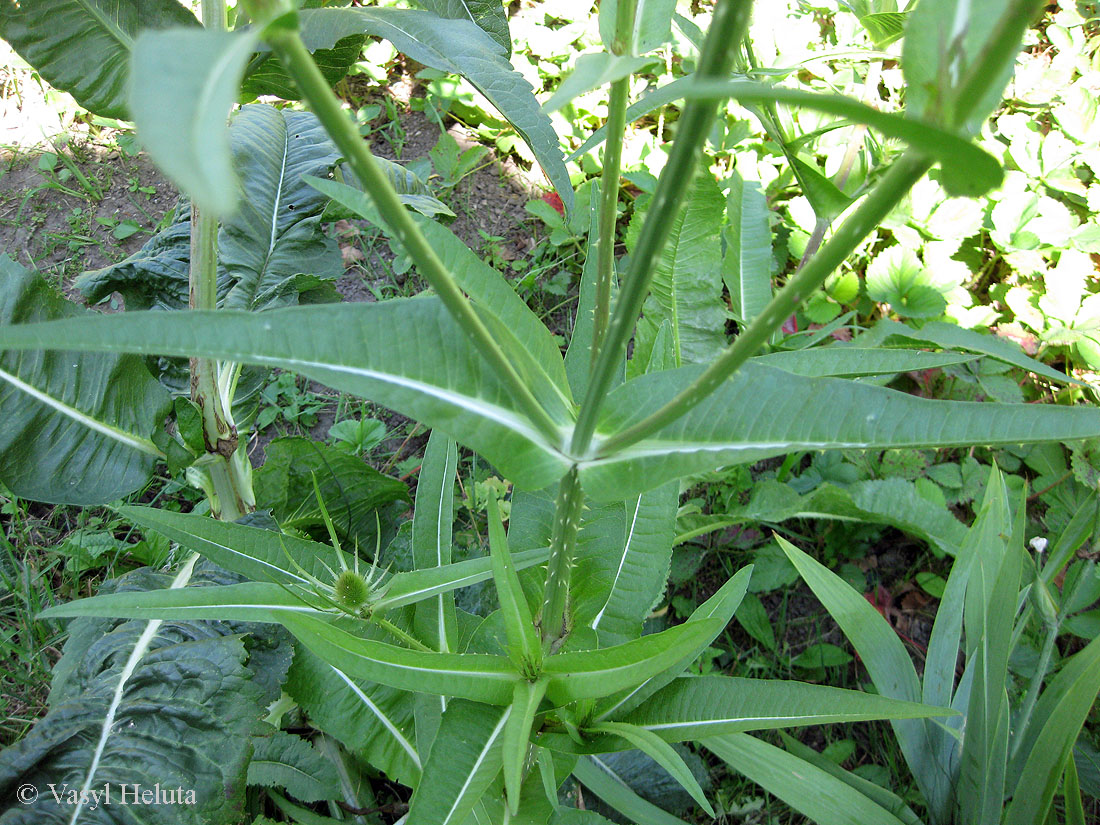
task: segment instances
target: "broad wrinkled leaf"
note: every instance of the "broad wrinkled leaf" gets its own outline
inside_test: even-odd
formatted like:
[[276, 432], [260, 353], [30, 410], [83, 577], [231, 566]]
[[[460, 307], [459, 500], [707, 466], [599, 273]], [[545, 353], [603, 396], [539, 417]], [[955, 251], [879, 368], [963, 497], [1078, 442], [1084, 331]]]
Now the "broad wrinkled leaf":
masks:
[[[107, 503], [135, 491], [149, 480], [160, 452], [149, 439], [167, 415], [170, 399], [139, 357], [123, 355], [54, 351], [0, 352], [0, 480], [18, 496], [41, 501], [87, 505]], [[0, 330], [19, 324], [87, 314], [66, 300], [40, 276], [21, 267], [5, 255], [0, 255]]]
[[[252, 58], [259, 63], [247, 73], [242, 84], [242, 94], [252, 96], [271, 95], [287, 100], [300, 100], [301, 95], [295, 83], [279, 60], [268, 51]], [[364, 35], [350, 35], [337, 41], [332, 48], [313, 50], [312, 56], [326, 81], [333, 86], [345, 78], [360, 56], [366, 39]]]
[[407, 649], [357, 636], [308, 616], [285, 614], [279, 619], [304, 644], [314, 653], [354, 679], [365, 679], [405, 690], [465, 698], [490, 704], [505, 705], [511, 703], [514, 683], [519, 677], [506, 657], [481, 654], [461, 654], [426, 652]]
[[[269, 700], [248, 666], [265, 667], [254, 651], [251, 663], [238, 627], [221, 623], [133, 622], [74, 623], [65, 656], [56, 670], [50, 711], [27, 736], [0, 756], [0, 791], [11, 799], [18, 784], [29, 783], [42, 789], [35, 804], [11, 806], [1, 821], [37, 825], [45, 823], [115, 823], [118, 808], [99, 803], [70, 804], [66, 791], [98, 790], [110, 783], [115, 805], [122, 785], [193, 790], [194, 804], [163, 802], [144, 808], [148, 821], [194, 825], [239, 819], [243, 805], [246, 768], [251, 749], [250, 734]], [[120, 589], [162, 587], [182, 588], [201, 577], [188, 564], [175, 577], [139, 570], [119, 582]], [[60, 804], [48, 789], [51, 782], [63, 796]]]
[[414, 785], [421, 774], [421, 759], [416, 748], [413, 730], [413, 708], [416, 694], [361, 679], [354, 679], [321, 659], [302, 646], [298, 646], [284, 689], [303, 709], [314, 726], [331, 735], [387, 775], [407, 785]]
[[239, 203], [239, 179], [235, 173], [226, 123], [231, 106], [236, 102], [240, 80], [259, 36], [255, 31], [229, 33], [212, 30], [173, 29], [162, 32], [145, 32], [134, 42], [133, 79], [129, 91], [129, 107], [143, 146], [164, 173], [202, 209], [221, 219], [231, 216]]
[[502, 733], [513, 708], [499, 708], [459, 700], [450, 703], [443, 713], [438, 732], [424, 768], [424, 775], [410, 801], [408, 825], [459, 825], [464, 822], [500, 771], [502, 763]]
[[143, 31], [179, 26], [198, 26], [194, 13], [176, 0], [0, 0], [0, 35], [52, 86], [70, 93], [85, 108], [102, 116], [124, 119], [129, 117], [126, 98], [130, 58], [134, 39]]
[[[676, 217], [653, 279], [650, 296], [643, 307], [643, 318], [638, 322], [633, 359], [627, 364], [627, 377], [639, 374], [638, 363], [647, 363], [659, 325], [667, 319], [671, 325], [676, 366], [709, 363], [724, 349], [726, 342], [724, 331], [725, 307], [722, 297], [720, 232], [724, 205], [718, 186], [708, 171], [699, 170], [684, 207]], [[632, 250], [638, 241], [647, 212], [638, 212], [631, 221], [626, 240], [628, 250]]]
[[756, 783], [820, 825], [865, 825], [872, 822], [878, 825], [905, 825], [898, 817], [831, 774], [774, 746], [746, 734], [734, 734], [705, 740], [701, 743], [736, 771]]
[[501, 0], [415, 0], [417, 5], [443, 18], [472, 22], [484, 31], [503, 48], [506, 58], [511, 56], [511, 40], [506, 10]]
[[389, 8], [331, 8], [301, 11], [302, 36], [309, 48], [327, 48], [348, 34], [363, 33], [386, 38], [399, 50], [414, 60], [434, 69], [461, 75], [477, 88], [512, 125], [528, 144], [568, 211], [573, 209], [573, 191], [556, 136], [548, 116], [542, 112], [530, 86], [509, 64], [502, 48], [478, 26], [467, 21], [445, 19], [430, 12]]
[[[682, 475], [801, 450], [991, 445], [1039, 441], [1066, 441], [1100, 436], [1100, 413], [1095, 408], [938, 401], [920, 398], [892, 390], [839, 379], [799, 377], [750, 362], [710, 396], [672, 424], [611, 457], [581, 461], [581, 478], [586, 491], [595, 500], [620, 498]], [[698, 366], [641, 376], [612, 391], [604, 407], [598, 433], [619, 431], [657, 410], [700, 373]]]
[[510, 397], [436, 298], [419, 298], [370, 303], [285, 308], [258, 314], [234, 311], [174, 313], [132, 313], [53, 324], [0, 327], [0, 348], [52, 346], [63, 339], [67, 346], [155, 354], [208, 357], [290, 369], [329, 386], [373, 400], [459, 438], [491, 462], [520, 487], [540, 489], [561, 477], [569, 465], [555, 445], [549, 445], [512, 403]]
[[771, 279], [772, 253], [767, 201], [759, 183], [745, 180], [734, 170], [731, 176], [726, 205], [728, 224], [723, 234], [724, 248], [722, 263], [722, 276], [729, 292], [731, 310], [735, 316], [747, 323], [756, 317], [771, 299]]

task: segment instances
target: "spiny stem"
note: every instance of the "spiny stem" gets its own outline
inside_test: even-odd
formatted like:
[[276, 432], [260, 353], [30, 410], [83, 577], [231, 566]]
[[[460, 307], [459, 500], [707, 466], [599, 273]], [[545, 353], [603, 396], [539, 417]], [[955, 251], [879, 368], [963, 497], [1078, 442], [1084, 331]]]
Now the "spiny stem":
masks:
[[548, 648], [566, 635], [565, 619], [571, 571], [584, 498], [576, 465], [561, 480], [556, 503], [549, 561], [540, 624], [544, 645]]
[[[696, 170], [700, 151], [715, 117], [717, 107], [713, 101], [691, 100], [679, 121], [677, 136], [668, 162], [661, 175], [626, 277], [599, 353], [573, 435], [570, 449], [573, 455], [581, 456], [588, 450], [601, 407], [616, 373], [616, 367], [636, 322], [673, 224]], [[727, 79], [732, 60], [733, 44], [738, 44], [749, 21], [752, 0], [719, 0], [704, 44], [696, 75], [701, 80]]]
[[357, 130], [345, 113], [297, 32], [277, 25], [265, 33], [265, 38], [299, 88], [303, 97], [343, 155], [375, 205], [391, 233], [402, 245], [456, 322], [489, 364], [516, 403], [545, 438], [556, 447], [562, 447], [562, 430], [541, 405], [512, 365], [402, 204], [388, 179]]
[[372, 620], [388, 632], [404, 642], [414, 649], [424, 652], [433, 652], [431, 648], [421, 642], [410, 634], [398, 627], [388, 620], [377, 616], [373, 616]]
[[868, 233], [876, 229], [905, 194], [930, 168], [932, 162], [914, 154], [906, 153], [894, 164], [866, 199], [803, 269], [794, 275], [765, 308], [723, 353], [690, 385], [677, 396], [647, 418], [607, 439], [599, 448], [599, 455], [612, 455], [678, 419], [712, 393], [769, 339], [772, 333], [848, 256]]

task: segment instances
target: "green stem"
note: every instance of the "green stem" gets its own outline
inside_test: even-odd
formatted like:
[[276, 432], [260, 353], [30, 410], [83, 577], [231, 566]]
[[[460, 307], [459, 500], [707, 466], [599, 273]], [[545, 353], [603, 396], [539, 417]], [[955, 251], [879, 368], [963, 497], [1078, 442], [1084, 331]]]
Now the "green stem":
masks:
[[378, 616], [373, 616], [372, 620], [385, 630], [408, 645], [412, 648], [424, 652], [433, 652], [432, 649], [421, 642], [417, 639], [388, 620]]
[[792, 277], [767, 306], [722, 354], [695, 381], [669, 402], [647, 418], [607, 439], [599, 448], [599, 455], [610, 455], [646, 437], [681, 417], [715, 390], [751, 357], [794, 310], [838, 267], [867, 235], [876, 229], [905, 194], [930, 168], [931, 162], [915, 154], [906, 153], [895, 163], [863, 202], [810, 262]]
[[[616, 373], [616, 367], [640, 313], [659, 260], [696, 169], [700, 151], [714, 121], [717, 107], [714, 101], [692, 100], [686, 106], [678, 125], [677, 136], [668, 162], [661, 175], [625, 280], [596, 362], [571, 443], [571, 453], [580, 456], [587, 451], [593, 435], [600, 409]], [[700, 80], [727, 79], [732, 61], [732, 44], [738, 44], [749, 21], [752, 0], [719, 0], [700, 58], [696, 75]]]
[[584, 497], [576, 465], [561, 479], [556, 504], [544, 598], [540, 621], [541, 633], [544, 643], [549, 647], [567, 635], [566, 616], [570, 578]]
[[591, 354], [593, 369], [597, 362], [602, 341], [609, 321], [611, 293], [615, 267], [614, 252], [621, 163], [630, 80], [629, 76], [613, 83], [611, 87], [601, 187], [602, 198], [599, 217], [597, 253], [597, 283]]
[[296, 83], [304, 98], [331, 138], [346, 158], [352, 170], [370, 196], [392, 235], [400, 242], [457, 323], [474, 344], [505, 386], [512, 398], [546, 439], [556, 447], [562, 447], [563, 432], [538, 401], [512, 365], [402, 204], [389, 181], [319, 70], [297, 31], [280, 26], [271, 28], [265, 35], [269, 44]]

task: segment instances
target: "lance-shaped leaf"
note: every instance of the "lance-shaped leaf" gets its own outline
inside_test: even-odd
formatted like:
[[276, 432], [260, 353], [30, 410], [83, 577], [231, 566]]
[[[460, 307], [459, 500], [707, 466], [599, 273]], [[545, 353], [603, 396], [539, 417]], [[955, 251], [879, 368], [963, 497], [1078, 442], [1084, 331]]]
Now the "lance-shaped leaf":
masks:
[[630, 642], [604, 649], [564, 653], [549, 657], [545, 662], [543, 670], [549, 682], [547, 696], [557, 706], [581, 699], [599, 698], [639, 684], [676, 664], [683, 656], [684, 649], [693, 649], [703, 639], [712, 639], [725, 626], [718, 619], [706, 619], [680, 625]]
[[436, 298], [419, 298], [371, 304], [348, 304], [285, 308], [258, 314], [234, 311], [171, 313], [132, 313], [51, 324], [0, 326], [0, 348], [34, 349], [64, 341], [67, 347], [168, 355], [209, 357], [292, 370], [312, 379], [377, 402], [458, 437], [521, 486], [540, 489], [561, 477], [570, 465], [554, 444], [550, 445], [515, 407], [506, 391]]
[[356, 32], [387, 38], [400, 51], [414, 60], [434, 69], [463, 76], [489, 100], [525, 140], [569, 212], [573, 207], [573, 191], [550, 118], [540, 108], [529, 83], [510, 65], [502, 48], [477, 25], [469, 21], [447, 19], [426, 11], [385, 8], [329, 8], [303, 11], [300, 16], [303, 40], [310, 49], [331, 47], [340, 38]]
[[1063, 383], [1076, 381], [1063, 373], [1027, 356], [1018, 345], [1007, 339], [966, 329], [951, 323], [939, 322], [927, 323], [917, 330], [899, 322], [886, 319], [879, 322], [872, 329], [853, 340], [853, 346], [875, 348], [882, 345], [898, 346], [903, 340], [916, 347], [937, 346], [949, 350], [964, 350], [985, 355], [1056, 382]]
[[626, 502], [626, 528], [623, 540], [611, 547], [609, 552], [586, 554], [590, 560], [585, 578], [592, 580], [594, 587], [587, 583], [574, 602], [574, 621], [591, 627], [603, 637], [623, 641], [638, 637], [643, 620], [664, 589], [670, 564], [679, 492], [678, 484], [670, 483]]
[[79, 104], [90, 111], [108, 117], [128, 119], [126, 94], [133, 41], [141, 31], [179, 26], [199, 26], [194, 14], [177, 0], [0, 0], [0, 35], [51, 85], [72, 94]]
[[303, 708], [314, 726], [338, 739], [352, 752], [358, 754], [387, 775], [407, 785], [415, 785], [421, 774], [421, 759], [414, 744], [413, 725], [413, 707], [416, 694], [367, 681], [354, 679], [299, 645], [283, 689]]
[[416, 5], [434, 13], [440, 17], [455, 20], [465, 20], [473, 23], [479, 27], [504, 49], [504, 55], [510, 58], [512, 45], [506, 10], [501, 0], [415, 0]]
[[756, 783], [820, 825], [865, 825], [872, 822], [883, 825], [905, 825], [901, 819], [837, 777], [781, 749], [746, 734], [732, 734], [704, 740], [702, 744], [734, 770]]
[[279, 620], [304, 644], [314, 653], [352, 678], [369, 680], [405, 690], [464, 698], [495, 705], [506, 705], [511, 703], [514, 683], [519, 677], [507, 658], [493, 655], [440, 653], [411, 650], [356, 636], [312, 617], [286, 613]]
[[[149, 439], [168, 413], [170, 397], [149, 372], [142, 359], [133, 356], [55, 351], [4, 352], [0, 345], [0, 479], [15, 495], [41, 501], [87, 505], [106, 503], [133, 492], [147, 482], [161, 453]], [[40, 277], [0, 253], [0, 331], [31, 322], [84, 315], [84, 311], [61, 296]]]
[[557, 111], [574, 99], [592, 90], [634, 74], [655, 61], [651, 58], [616, 55], [605, 51], [578, 56], [573, 70], [561, 83], [554, 93], [543, 105], [543, 110], [547, 112]]
[[518, 669], [534, 674], [538, 672], [542, 661], [542, 648], [534, 626], [532, 615], [521, 585], [508, 545], [503, 525], [495, 498], [490, 496], [488, 503], [488, 524], [492, 569], [508, 641], [509, 654]]
[[136, 619], [162, 619], [181, 618], [189, 621], [214, 620], [273, 623], [281, 621], [280, 617], [287, 612], [304, 613], [323, 619], [330, 616], [319, 599], [303, 591], [291, 590], [284, 586], [268, 582], [248, 582], [229, 585], [146, 591], [131, 591], [105, 594], [56, 605], [39, 614], [41, 618], [77, 617], [84, 616]]
[[[270, 95], [287, 100], [301, 100], [301, 95], [296, 84], [279, 60], [271, 52], [254, 56], [249, 65], [241, 90], [244, 96], [255, 97]], [[339, 40], [330, 49], [317, 49], [312, 52], [313, 60], [330, 86], [334, 86], [348, 75], [351, 68], [360, 58], [366, 39], [364, 35], [350, 35]]]
[[724, 232], [724, 253], [722, 263], [722, 276], [729, 292], [731, 310], [743, 323], [751, 322], [763, 309], [772, 297], [771, 282], [772, 252], [767, 202], [760, 184], [754, 181], [745, 181], [735, 169], [730, 176], [726, 207], [728, 224]]
[[952, 710], [856, 691], [791, 681], [740, 678], [721, 676], [680, 677], [622, 718], [623, 721], [656, 734], [666, 741], [673, 742], [751, 730], [892, 718], [920, 718], [954, 714]]
[[1062, 773], [1070, 764], [1074, 742], [1100, 691], [1100, 638], [1091, 641], [1084, 649], [1073, 655], [1051, 681], [1039, 700], [1026, 730], [1020, 732], [1024, 737], [1020, 750], [1022, 761], [1010, 803], [1005, 814], [1005, 822], [1012, 825], [1042, 821], [1047, 814]]
[[651, 731], [628, 723], [616, 722], [604, 722], [593, 727], [593, 731], [620, 737], [648, 755], [672, 776], [712, 818], [716, 816], [702, 789], [689, 768], [676, 751], [664, 740]]
[[[0, 759], [0, 792], [11, 800], [20, 784], [32, 784], [43, 791], [33, 804], [14, 805], [4, 812], [4, 822], [22, 825], [82, 825], [109, 821], [101, 792], [107, 783], [115, 794], [122, 785], [194, 790], [194, 805], [176, 805], [159, 800], [144, 810], [150, 820], [191, 823], [235, 821], [243, 807], [246, 769], [251, 750], [250, 734], [271, 698], [265, 699], [242, 638], [234, 627], [182, 620], [169, 622], [94, 622], [75, 625], [62, 660], [55, 672], [50, 712]], [[197, 574], [192, 560], [174, 577], [139, 569], [118, 582], [118, 587], [185, 587]], [[100, 791], [99, 806], [88, 793], [74, 804], [59, 790], [60, 799], [48, 791], [49, 782], [77, 792]]]
[[424, 770], [424, 775], [410, 801], [408, 825], [460, 825], [465, 822], [500, 771], [502, 763], [502, 740], [504, 728], [513, 710], [510, 706], [503, 709], [464, 701], [450, 702], [444, 713]]
[[[571, 403], [568, 383], [560, 350], [548, 329], [499, 272], [485, 264], [469, 247], [450, 230], [436, 222], [423, 217], [414, 217], [420, 229], [445, 267], [462, 290], [501, 323], [490, 325], [490, 329], [499, 333], [500, 343], [534, 384], [551, 386], [558, 407]], [[380, 222], [369, 196], [360, 190], [334, 181], [310, 178], [309, 184], [351, 211], [376, 223]]]
[[340, 783], [333, 763], [307, 739], [284, 731], [277, 731], [269, 736], [253, 736], [255, 750], [248, 766], [248, 784], [284, 789], [293, 797], [304, 802], [314, 802], [341, 797]]
[[230, 217], [238, 203], [238, 180], [233, 165], [226, 120], [235, 101], [245, 66], [260, 37], [256, 30], [230, 33], [212, 30], [174, 29], [162, 32], [145, 32], [136, 40], [133, 50], [133, 72], [129, 95], [129, 107], [141, 141], [160, 169], [201, 208], [221, 218]]
[[687, 624], [713, 620], [718, 627], [710, 637], [704, 636], [699, 639], [694, 647], [684, 649], [675, 665], [616, 696], [611, 697], [598, 709], [597, 720], [618, 718], [644, 701], [683, 673], [733, 618], [745, 595], [754, 567], [749, 564], [732, 577], [712, 596], [694, 610], [688, 620]]
[[[503, 773], [507, 799], [511, 813], [515, 815], [518, 811], [523, 780], [523, 773], [530, 742], [530, 735], [538, 707], [546, 691], [546, 683], [543, 679], [533, 682], [523, 680], [516, 683], [510, 715], [502, 733]], [[556, 790], [552, 798], [556, 798]]]
[[826, 346], [807, 349], [771, 353], [753, 358], [754, 362], [781, 369], [796, 374], [806, 376], [851, 378], [864, 376], [893, 375], [906, 372], [940, 368], [969, 362], [978, 359], [977, 355], [948, 352], [936, 353], [914, 350], [845, 346]]
[[[674, 219], [668, 242], [658, 262], [652, 285], [652, 291], [643, 308], [643, 318], [639, 321], [633, 357], [627, 366], [628, 378], [638, 373], [638, 365], [648, 362], [659, 327], [664, 320], [669, 320], [673, 341], [674, 365], [710, 363], [727, 345], [724, 330], [725, 306], [722, 299], [721, 260], [721, 226], [724, 203], [715, 181], [708, 171], [699, 171], [684, 207]], [[628, 249], [633, 250], [641, 233], [645, 212], [637, 212], [631, 221], [626, 240]]]
[[652, 825], [687, 825], [684, 821], [640, 797], [629, 786], [612, 768], [596, 756], [584, 756], [576, 764], [572, 775], [597, 796], [632, 821]]
[[218, 520], [204, 515], [179, 513], [150, 507], [124, 506], [117, 511], [128, 521], [155, 531], [191, 550], [201, 554], [221, 567], [259, 582], [306, 586], [310, 584], [309, 575], [324, 581], [332, 576], [337, 564], [334, 549], [328, 545], [256, 527]]
[[[418, 479], [412, 529], [412, 547], [414, 564], [419, 571], [445, 567], [451, 562], [454, 485], [458, 459], [457, 445], [440, 431], [433, 431], [428, 442]], [[448, 593], [441, 593], [417, 606], [414, 616], [414, 626], [418, 634], [431, 648], [444, 652], [455, 651], [457, 642], [457, 621], [453, 596]]]
[[[829, 613], [836, 620], [859, 655], [880, 694], [909, 702], [919, 702], [923, 693], [911, 660], [894, 630], [870, 603], [837, 575], [780, 537], [776, 537], [780, 546]], [[891, 722], [900, 746], [927, 798], [933, 798], [936, 781], [934, 775], [940, 769], [933, 759], [933, 738], [928, 725], [918, 720], [896, 719]]]
[[[1033, 441], [1066, 441], [1100, 436], [1100, 412], [1090, 407], [1074, 407], [937, 401], [914, 397], [897, 391], [838, 379], [801, 377], [749, 362], [721, 387], [679, 419], [649, 437], [609, 457], [584, 461], [580, 463], [582, 484], [593, 499], [607, 500], [649, 489], [675, 477], [732, 464], [752, 462], [798, 450], [893, 448], [1019, 443]], [[610, 393], [598, 428], [601, 434], [620, 431], [659, 409], [700, 374], [697, 366], [638, 377]]]

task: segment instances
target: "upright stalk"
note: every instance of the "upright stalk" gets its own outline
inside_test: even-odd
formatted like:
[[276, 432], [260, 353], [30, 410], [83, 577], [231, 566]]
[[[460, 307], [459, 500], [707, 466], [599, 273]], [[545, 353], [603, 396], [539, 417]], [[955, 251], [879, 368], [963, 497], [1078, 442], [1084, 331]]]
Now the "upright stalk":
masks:
[[[588, 450], [601, 407], [616, 373], [616, 366], [633, 329], [672, 228], [673, 218], [679, 210], [695, 172], [701, 148], [715, 118], [716, 108], [714, 101], [691, 100], [679, 121], [677, 137], [668, 162], [661, 175], [625, 280], [596, 361], [572, 439], [571, 448], [573, 455], [581, 456]], [[705, 41], [696, 75], [702, 81], [728, 78], [733, 52], [749, 22], [751, 0], [719, 0]]]
[[265, 38], [301, 91], [303, 97], [344, 156], [361, 184], [370, 195], [382, 218], [430, 284], [451, 315], [490, 365], [515, 402], [546, 439], [556, 447], [564, 447], [562, 430], [546, 411], [517, 372], [408, 213], [365, 142], [346, 114], [303, 43], [297, 29], [275, 24], [265, 34]]
[[[192, 358], [190, 365], [191, 397], [202, 413], [204, 444], [207, 455], [201, 466], [210, 478], [211, 509], [218, 518], [235, 521], [255, 508], [250, 469], [246, 458], [238, 448], [238, 437], [228, 406], [228, 401], [219, 388], [217, 361], [206, 358]], [[191, 309], [211, 310], [217, 307], [217, 247], [218, 221], [192, 205], [189, 283], [189, 303]], [[202, 0], [202, 16], [204, 25], [211, 29], [226, 29], [226, 0]]]
[[544, 598], [539, 622], [544, 645], [548, 648], [567, 634], [569, 629], [566, 620], [569, 586], [577, 535], [583, 508], [584, 497], [576, 465], [562, 478], [557, 496]]
[[[591, 354], [592, 368], [597, 363], [600, 347], [609, 321], [611, 292], [614, 275], [614, 254], [618, 199], [623, 141], [625, 134], [630, 79], [629, 75], [611, 84], [603, 164], [597, 250], [597, 283]], [[630, 54], [637, 0], [619, 0], [616, 10], [616, 29], [612, 49], [614, 55]]]

